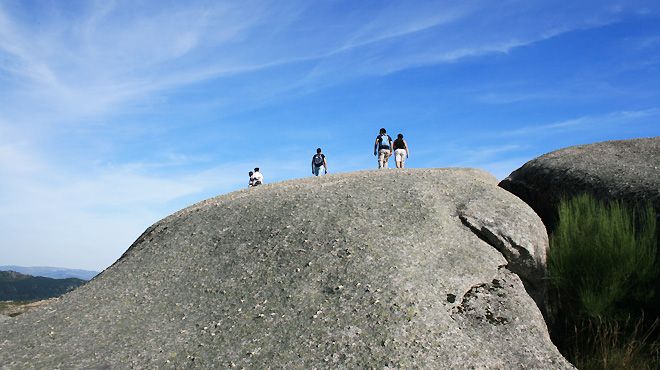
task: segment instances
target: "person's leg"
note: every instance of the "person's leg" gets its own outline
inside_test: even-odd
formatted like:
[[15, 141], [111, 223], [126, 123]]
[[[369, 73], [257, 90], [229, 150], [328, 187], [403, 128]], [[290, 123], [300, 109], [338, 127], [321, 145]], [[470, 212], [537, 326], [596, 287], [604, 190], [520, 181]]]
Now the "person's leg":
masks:
[[385, 152], [382, 150], [380, 150], [378, 154], [378, 167], [379, 169], [383, 168], [384, 164], [384, 160]]
[[389, 155], [389, 151], [385, 151], [384, 156], [384, 168], [388, 169]]
[[314, 176], [319, 176], [319, 171], [320, 167], [314, 166], [313, 168], [313, 172]]

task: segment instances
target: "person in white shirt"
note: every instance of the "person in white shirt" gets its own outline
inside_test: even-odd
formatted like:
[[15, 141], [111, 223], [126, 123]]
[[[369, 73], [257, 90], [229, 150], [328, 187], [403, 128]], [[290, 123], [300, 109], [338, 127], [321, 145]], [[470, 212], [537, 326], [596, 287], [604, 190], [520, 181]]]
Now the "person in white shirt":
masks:
[[264, 178], [262, 174], [261, 173], [259, 168], [255, 168], [253, 173], [251, 177], [252, 182], [252, 186], [257, 186], [263, 184], [264, 180]]

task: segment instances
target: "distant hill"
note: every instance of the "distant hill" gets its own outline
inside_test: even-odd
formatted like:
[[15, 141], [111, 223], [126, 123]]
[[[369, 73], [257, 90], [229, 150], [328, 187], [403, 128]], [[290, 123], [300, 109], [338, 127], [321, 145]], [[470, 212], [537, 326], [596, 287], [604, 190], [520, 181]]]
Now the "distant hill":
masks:
[[85, 283], [85, 280], [75, 278], [59, 279], [55, 279], [44, 277], [38, 277], [27, 275], [12, 271], [0, 271], [0, 300], [38, 300], [55, 297], [59, 296], [72, 290]]
[[56, 279], [75, 278], [85, 280], [90, 280], [100, 272], [78, 269], [71, 269], [56, 267], [48, 267], [38, 266], [30, 267], [10, 265], [0, 265], [0, 271], [13, 271], [28, 275], [46, 277]]

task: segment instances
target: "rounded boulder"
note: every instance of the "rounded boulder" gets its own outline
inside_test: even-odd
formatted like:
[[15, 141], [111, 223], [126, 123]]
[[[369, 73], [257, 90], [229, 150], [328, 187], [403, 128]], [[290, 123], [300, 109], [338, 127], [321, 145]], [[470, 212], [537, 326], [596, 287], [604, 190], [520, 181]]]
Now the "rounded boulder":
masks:
[[167, 217], [149, 228], [114, 265], [85, 285], [47, 306], [0, 323], [0, 364], [9, 369], [40, 368], [410, 368], [572, 368], [552, 344], [536, 301], [542, 301], [547, 235], [539, 217], [518, 198], [498, 187], [494, 176], [472, 169], [408, 169], [356, 172], [259, 186], [206, 200]]

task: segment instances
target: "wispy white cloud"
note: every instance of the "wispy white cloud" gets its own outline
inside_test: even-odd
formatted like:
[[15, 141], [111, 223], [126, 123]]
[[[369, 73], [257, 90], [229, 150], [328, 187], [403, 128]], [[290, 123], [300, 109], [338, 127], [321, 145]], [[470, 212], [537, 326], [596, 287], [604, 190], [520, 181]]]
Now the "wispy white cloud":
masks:
[[476, 148], [466, 148], [464, 147], [460, 149], [460, 154], [461, 160], [453, 165], [455, 166], [469, 166], [486, 161], [490, 161], [494, 158], [500, 155], [521, 150], [523, 146], [516, 144], [510, 144], [506, 144], [493, 146], [483, 146]]
[[494, 175], [498, 180], [502, 180], [511, 174], [515, 169], [519, 168], [531, 159], [527, 156], [515, 156], [513, 157], [509, 157], [497, 160], [487, 161], [482, 162], [475, 165], [474, 167], [482, 169]]
[[[422, 66], [451, 63], [490, 54], [502, 54], [572, 31], [617, 22], [620, 16], [636, 6], [614, 0], [578, 2], [552, 1], [533, 4], [527, 1], [418, 1], [412, 7], [409, 1], [391, 1], [373, 8], [353, 2], [269, 1], [212, 2], [206, 1], [165, 2], [99, 1], [79, 2], [75, 11], [58, 11], [59, 2], [28, 10], [30, 20], [20, 14], [21, 2], [0, 2], [0, 151], [1, 245], [14, 245], [26, 255], [45, 255], [42, 264], [95, 268], [111, 263], [148, 224], [191, 201], [245, 186], [245, 171], [258, 162], [271, 173], [269, 180], [308, 175], [306, 155], [287, 153], [285, 162], [267, 158], [273, 153], [253, 154], [250, 161], [212, 163], [218, 156], [184, 153], [157, 142], [148, 147], [137, 139], [127, 144], [126, 136], [152, 139], [169, 123], [184, 131], [189, 112], [178, 122], [143, 122], [131, 115], [142, 107], [149, 112], [171, 112], [167, 94], [185, 94], [180, 105], [195, 103], [249, 110], [269, 101], [304, 94], [367, 76], [384, 75]], [[518, 158], [519, 145], [506, 143], [500, 146], [485, 146], [448, 153], [445, 164], [476, 166], [492, 170], [498, 176]], [[522, 136], [546, 130], [568, 130], [606, 121], [631, 120], [660, 114], [657, 109], [575, 119], [518, 129], [501, 135]], [[348, 154], [337, 155], [330, 167], [337, 170], [360, 168], [375, 162]], [[68, 265], [73, 254], [89, 256], [82, 264]], [[112, 153], [133, 150], [125, 156], [107, 154], [104, 150]]]
[[508, 104], [541, 100], [569, 99], [575, 95], [565, 91], [564, 92], [540, 91], [529, 92], [501, 91], [490, 91], [475, 96], [475, 98], [478, 102], [486, 104]]
[[441, 167], [465, 167], [478, 168], [489, 172], [499, 179], [506, 177], [511, 171], [530, 159], [524, 157], [521, 153], [527, 149], [527, 145], [514, 143], [505, 143], [497, 145], [490, 143], [485, 143], [472, 140], [464, 140], [455, 142], [437, 149], [430, 153], [416, 153], [416, 155], [432, 155], [438, 158], [439, 162], [434, 165]]
[[[241, 6], [222, 4], [204, 4], [197, 6], [143, 7], [116, 2], [90, 2], [90, 7], [75, 19], [55, 18], [44, 23], [39, 31], [13, 18], [0, 6], [0, 51], [8, 55], [9, 62], [0, 64], [0, 71], [20, 79], [16, 87], [18, 97], [42, 108], [46, 105], [61, 115], [84, 115], [104, 113], [119, 104], [156, 92], [224, 74], [232, 74], [262, 68], [261, 63], [234, 63], [229, 49], [223, 56], [221, 48], [238, 38], [260, 19], [259, 7], [244, 1]], [[221, 52], [221, 58], [209, 51]]]
[[20, 148], [23, 144], [19, 143], [10, 144], [6, 143], [0, 143], [0, 173], [4, 179], [10, 179], [16, 176], [24, 174], [31, 174], [39, 172], [42, 168], [41, 163], [33, 158], [33, 155]]
[[[146, 227], [168, 214], [199, 200], [245, 187], [247, 180], [247, 171], [254, 164], [242, 162], [214, 165], [198, 171], [186, 170], [186, 164], [199, 159], [173, 156], [162, 163], [129, 163], [118, 165], [98, 165], [93, 171], [78, 172], [33, 156], [32, 151], [24, 147], [3, 145], [0, 149], [0, 175], [3, 179], [0, 189], [0, 225], [3, 230], [2, 245], [12, 248], [3, 249], [2, 258], [20, 263], [41, 264], [98, 269], [103, 268], [118, 258]], [[266, 169], [268, 183], [283, 178], [295, 177], [301, 167], [301, 161], [279, 161], [271, 159], [260, 162]], [[170, 168], [167, 172], [154, 171], [164, 167]]]
[[[9, 62], [0, 64], [0, 69], [13, 76], [21, 76], [27, 84], [20, 84], [20, 99], [55, 112], [59, 116], [86, 116], [109, 112], [121, 105], [194, 83], [298, 63], [313, 63], [296, 71], [286, 80], [270, 87], [274, 93], [294, 90], [309, 91], [363, 75], [384, 74], [425, 65], [450, 62], [491, 53], [502, 53], [576, 29], [594, 27], [616, 21], [621, 10], [589, 7], [589, 17], [581, 16], [587, 7], [576, 7], [576, 13], [559, 19], [544, 15], [545, 6], [521, 7], [516, 1], [496, 4], [480, 1], [455, 3], [443, 1], [424, 1], [411, 8], [407, 2], [390, 2], [374, 16], [371, 11], [361, 13], [359, 7], [346, 15], [336, 13], [330, 21], [339, 25], [335, 32], [326, 32], [327, 23], [317, 24], [323, 14], [316, 14], [309, 4], [297, 1], [281, 4], [268, 1], [171, 3], [165, 6], [146, 3], [110, 2], [94, 1], [73, 19], [53, 17], [39, 29], [12, 18], [7, 8], [0, 7], [0, 50], [11, 56]], [[235, 101], [241, 96], [228, 95]], [[221, 81], [218, 92], [223, 93]]]
[[[539, 3], [531, 6], [515, 1], [497, 3], [477, 1], [454, 3], [440, 1], [425, 3], [426, 7], [412, 16], [403, 11], [398, 11], [396, 6], [372, 22], [368, 22], [353, 35], [349, 35], [346, 43], [319, 58], [314, 68], [308, 73], [303, 81], [305, 85], [319, 88], [364, 76], [386, 75], [413, 68], [439, 64], [455, 63], [471, 58], [494, 54], [507, 54], [513, 50], [547, 40], [569, 32], [599, 27], [618, 22], [633, 6], [621, 6], [614, 10], [602, 3], [600, 7], [586, 4], [571, 6], [556, 2]], [[551, 15], [561, 13], [561, 17]]]
[[477, 9], [475, 2], [464, 2], [460, 4], [441, 4], [437, 2], [422, 3], [417, 7], [412, 7], [407, 3], [392, 3], [383, 7], [376, 16], [371, 18], [357, 30], [338, 48], [330, 52], [327, 56], [376, 43], [408, 36], [443, 25], [454, 23], [464, 18]]
[[660, 108], [649, 108], [649, 109], [630, 111], [617, 111], [602, 115], [589, 115], [576, 118], [538, 125], [533, 125], [500, 132], [497, 136], [517, 136], [545, 134], [554, 134], [574, 130], [585, 129], [591, 129], [614, 124], [628, 124], [635, 121], [646, 118], [660, 116]]

